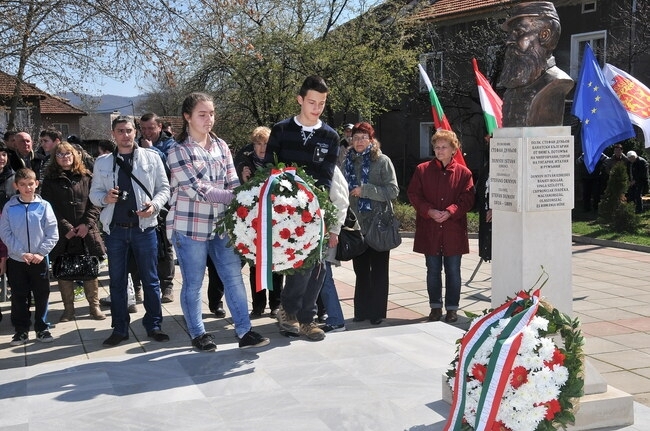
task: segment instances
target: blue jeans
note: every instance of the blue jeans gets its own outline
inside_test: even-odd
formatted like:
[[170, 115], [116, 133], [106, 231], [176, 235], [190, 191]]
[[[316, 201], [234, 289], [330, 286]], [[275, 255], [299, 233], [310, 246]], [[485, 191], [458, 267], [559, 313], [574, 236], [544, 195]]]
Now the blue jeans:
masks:
[[325, 322], [330, 325], [344, 325], [345, 323], [344, 318], [335, 284], [333, 278], [331, 264], [330, 262], [326, 262], [326, 274], [320, 294], [324, 306], [327, 311], [328, 317]]
[[445, 284], [446, 288], [444, 305], [447, 310], [458, 310], [459, 306], [461, 285], [461, 273], [460, 271], [462, 255], [445, 256], [439, 255], [434, 256], [430, 255], [425, 255], [427, 274], [426, 280], [430, 306], [433, 309], [438, 308], [442, 308], [443, 304], [442, 295], [442, 278], [441, 274], [444, 262], [445, 278]]
[[202, 317], [202, 305], [201, 290], [205, 274], [207, 258], [209, 255], [224, 286], [225, 299], [233, 318], [236, 334], [240, 338], [250, 331], [251, 325], [248, 311], [246, 290], [241, 273], [241, 260], [232, 247], [227, 246], [229, 240], [228, 236], [221, 237], [217, 236], [212, 239], [204, 241], [194, 240], [173, 230], [172, 237], [172, 243], [175, 249], [183, 280], [180, 296], [181, 306], [191, 338], [193, 339], [205, 333], [205, 329]]
[[144, 297], [145, 314], [141, 322], [148, 333], [161, 329], [162, 321], [161, 293], [157, 270], [157, 240], [154, 228], [148, 228], [143, 231], [138, 227], [124, 228], [126, 227], [111, 226], [110, 234], [106, 236], [105, 242], [107, 253], [110, 284], [112, 327], [114, 333], [124, 336], [128, 336], [130, 317], [128, 310], [128, 296], [127, 291], [128, 261], [129, 257], [134, 258], [140, 275]]

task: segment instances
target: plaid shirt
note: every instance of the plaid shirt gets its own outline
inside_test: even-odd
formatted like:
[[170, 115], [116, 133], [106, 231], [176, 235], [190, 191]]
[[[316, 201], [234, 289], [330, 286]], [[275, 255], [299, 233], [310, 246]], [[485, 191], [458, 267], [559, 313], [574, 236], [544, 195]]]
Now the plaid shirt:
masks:
[[205, 149], [188, 137], [183, 143], [176, 144], [169, 150], [167, 159], [171, 173], [170, 183], [172, 192], [170, 203], [171, 207], [167, 219], [167, 233], [170, 238], [173, 230], [194, 240], [205, 241], [215, 237], [216, 222], [225, 210], [225, 205], [218, 203], [210, 203], [205, 198], [207, 192], [213, 188], [233, 189], [240, 184], [233, 161], [231, 153], [225, 141], [219, 138], [212, 137], [210, 145]]

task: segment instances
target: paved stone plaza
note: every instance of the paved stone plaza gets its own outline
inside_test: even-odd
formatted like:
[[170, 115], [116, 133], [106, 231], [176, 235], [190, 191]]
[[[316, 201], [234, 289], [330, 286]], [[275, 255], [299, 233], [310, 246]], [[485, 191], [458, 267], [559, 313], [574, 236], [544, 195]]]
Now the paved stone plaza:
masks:
[[[226, 319], [215, 319], [204, 306], [207, 330], [214, 333], [219, 349], [213, 354], [191, 352], [179, 302], [163, 304], [164, 318], [163, 329], [171, 335], [171, 342], [161, 344], [148, 339], [141, 323], [143, 307], [132, 318], [130, 339], [115, 348], [103, 348], [101, 343], [110, 333], [110, 318], [100, 322], [89, 319], [87, 302], [76, 302], [77, 321], [58, 324], [51, 330], [56, 340], [51, 344], [30, 343], [20, 347], [8, 346], [13, 331], [9, 321], [9, 302], [1, 303], [5, 318], [0, 325], [0, 430], [142, 430], [168, 428], [183, 429], [257, 430], [270, 429], [299, 430], [441, 430], [450, 407], [442, 399], [441, 376], [454, 355], [454, 343], [469, 322], [462, 315], [455, 327], [442, 322], [425, 323], [429, 310], [424, 281], [424, 257], [412, 252], [412, 239], [405, 238], [402, 246], [392, 252], [388, 318], [379, 326], [351, 322], [354, 275], [351, 262], [333, 270], [349, 331], [328, 335], [325, 341], [316, 343], [279, 336], [275, 322], [267, 316], [253, 321], [256, 330], [271, 338], [271, 344], [263, 349], [239, 351], [229, 315]], [[573, 244], [574, 314], [581, 319], [589, 360], [610, 385], [634, 395], [635, 425], [613, 430], [650, 430], [650, 280], [647, 276], [650, 254], [597, 245]], [[471, 282], [466, 283], [478, 265], [477, 240], [470, 240], [471, 254], [463, 257], [463, 288], [461, 309], [478, 313], [490, 307], [490, 263], [482, 263]], [[55, 284], [50, 299], [50, 321], [57, 322], [63, 308]], [[107, 291], [106, 271], [100, 280]]]

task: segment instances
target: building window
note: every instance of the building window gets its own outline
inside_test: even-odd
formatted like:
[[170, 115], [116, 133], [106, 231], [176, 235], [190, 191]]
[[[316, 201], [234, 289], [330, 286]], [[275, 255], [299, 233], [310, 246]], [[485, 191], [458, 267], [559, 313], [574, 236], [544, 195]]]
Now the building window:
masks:
[[571, 36], [571, 51], [570, 76], [577, 81], [586, 43], [589, 43], [600, 65], [603, 66], [606, 61], [606, 31], [597, 31], [588, 33], [576, 34]]
[[69, 124], [65, 123], [52, 123], [51, 126], [52, 127], [58, 130], [62, 133], [63, 138], [65, 141], [69, 135], [70, 137], [70, 131]]
[[433, 150], [431, 144], [431, 138], [435, 132], [434, 122], [421, 122], [420, 125], [419, 141], [420, 145], [419, 158], [422, 159], [431, 159], [434, 155]]
[[582, 13], [588, 13], [595, 12], [596, 10], [596, 1], [583, 1], [582, 6]]
[[[434, 86], [441, 84], [443, 79], [443, 52], [437, 52], [435, 53], [428, 53], [420, 55], [420, 64], [422, 65]], [[428, 90], [424, 81], [420, 76], [420, 93], [427, 93]]]
[[[32, 108], [24, 107], [19, 107], [16, 109], [16, 113], [14, 121], [15, 130], [24, 131], [29, 131], [33, 128], [32, 113]], [[9, 123], [10, 110], [8, 109], [4, 111], [5, 121], [5, 125]]]

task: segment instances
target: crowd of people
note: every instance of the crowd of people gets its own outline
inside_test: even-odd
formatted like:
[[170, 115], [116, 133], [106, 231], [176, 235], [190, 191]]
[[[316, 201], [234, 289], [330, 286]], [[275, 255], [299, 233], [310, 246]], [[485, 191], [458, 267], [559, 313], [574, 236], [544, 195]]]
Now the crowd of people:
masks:
[[[47, 320], [51, 261], [63, 253], [86, 253], [108, 261], [109, 296], [101, 301], [109, 306], [112, 331], [102, 344], [106, 347], [116, 346], [129, 338], [131, 315], [136, 300], [144, 305], [142, 324], [151, 340], [162, 343], [170, 339], [163, 327], [162, 303], [179, 300], [193, 348], [206, 353], [218, 348], [203, 322], [202, 285], [207, 270], [209, 310], [218, 317], [225, 317], [223, 298], [227, 303], [241, 349], [265, 346], [270, 341], [254, 330], [251, 321], [263, 315], [267, 308], [283, 334], [319, 342], [328, 333], [347, 330], [333, 277], [339, 234], [349, 210], [357, 220], [356, 228], [366, 235], [375, 219], [400, 193], [392, 160], [384, 154], [372, 124], [365, 122], [343, 125], [343, 138], [321, 119], [330, 89], [320, 76], [307, 76], [296, 97], [301, 111], [269, 128], [260, 126], [251, 132], [250, 143], [233, 155], [227, 143], [216, 134], [214, 100], [206, 93], [191, 93], [182, 104], [183, 127], [176, 136], [166, 130], [160, 118], [152, 113], [144, 114], [137, 123], [130, 117], [116, 117], [111, 124], [112, 141], [101, 146], [99, 156], [93, 160], [78, 146], [64, 140], [59, 131], [48, 129], [40, 133], [40, 146], [35, 150], [28, 132], [6, 132], [0, 151], [0, 273], [6, 272], [11, 289], [11, 322], [16, 330], [10, 344], [16, 346], [27, 343], [32, 324], [39, 342], [54, 341]], [[250, 267], [250, 309], [242, 273], [243, 260], [230, 244], [229, 235], [216, 233], [215, 225], [233, 198], [235, 188], [251, 179], [257, 170], [277, 162], [298, 165], [327, 191], [336, 211], [329, 227], [324, 259], [286, 275], [274, 274], [268, 294], [256, 288], [255, 267]], [[452, 323], [458, 319], [461, 255], [468, 253], [467, 212], [473, 209], [475, 194], [471, 171], [453, 159], [461, 144], [453, 131], [438, 130], [431, 138], [434, 159], [418, 165], [408, 187], [408, 197], [416, 212], [415, 251], [424, 254], [427, 269], [426, 284], [431, 311], [428, 321], [444, 320]], [[386, 318], [388, 306], [390, 250], [369, 248], [351, 259], [355, 275], [353, 322], [365, 321], [377, 326]], [[77, 319], [74, 303], [75, 281], [57, 280], [64, 308], [59, 323]], [[98, 279], [83, 281], [91, 319], [106, 319], [100, 307]], [[180, 292], [174, 295], [175, 263], [183, 275]], [[30, 312], [31, 300], [36, 305], [32, 323]]]

